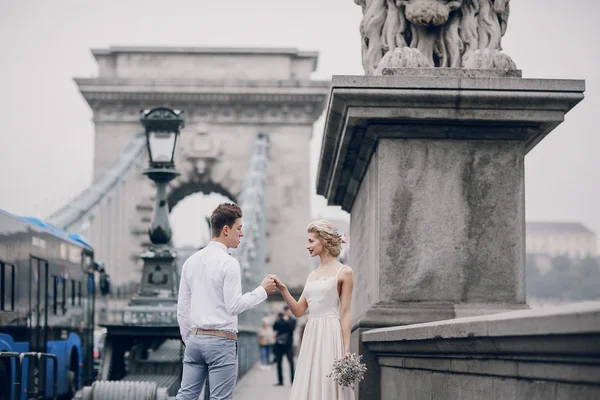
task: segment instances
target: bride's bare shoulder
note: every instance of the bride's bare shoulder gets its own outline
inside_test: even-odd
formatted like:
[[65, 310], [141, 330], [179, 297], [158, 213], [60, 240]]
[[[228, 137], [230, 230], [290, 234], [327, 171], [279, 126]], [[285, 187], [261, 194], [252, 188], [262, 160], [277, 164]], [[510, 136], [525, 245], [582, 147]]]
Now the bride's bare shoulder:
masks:
[[343, 264], [341, 269], [340, 271], [340, 275], [342, 278], [346, 278], [353, 277], [353, 271], [351, 267], [347, 265]]

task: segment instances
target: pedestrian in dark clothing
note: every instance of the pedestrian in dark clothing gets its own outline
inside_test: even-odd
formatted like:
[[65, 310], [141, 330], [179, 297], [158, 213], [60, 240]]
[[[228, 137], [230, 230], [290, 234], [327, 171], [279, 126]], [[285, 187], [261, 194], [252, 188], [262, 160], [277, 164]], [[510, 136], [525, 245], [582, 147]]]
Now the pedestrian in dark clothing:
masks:
[[290, 315], [288, 306], [284, 306], [284, 313], [279, 313], [278, 317], [273, 326], [276, 335], [274, 349], [277, 365], [278, 383], [275, 384], [278, 386], [283, 386], [283, 378], [282, 365], [283, 357], [286, 356], [290, 367], [290, 377], [292, 384], [294, 377], [294, 366], [293, 335], [296, 325], [296, 320], [292, 317]]

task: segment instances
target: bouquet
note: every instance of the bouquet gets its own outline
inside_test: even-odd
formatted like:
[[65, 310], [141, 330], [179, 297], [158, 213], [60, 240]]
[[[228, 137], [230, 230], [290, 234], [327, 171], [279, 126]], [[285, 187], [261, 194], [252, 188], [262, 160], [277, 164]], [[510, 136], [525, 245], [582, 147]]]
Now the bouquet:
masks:
[[334, 361], [331, 373], [326, 377], [331, 377], [340, 386], [353, 386], [356, 381], [361, 382], [364, 378], [364, 373], [367, 369], [365, 364], [361, 363], [362, 355], [358, 356], [356, 354], [352, 353]]

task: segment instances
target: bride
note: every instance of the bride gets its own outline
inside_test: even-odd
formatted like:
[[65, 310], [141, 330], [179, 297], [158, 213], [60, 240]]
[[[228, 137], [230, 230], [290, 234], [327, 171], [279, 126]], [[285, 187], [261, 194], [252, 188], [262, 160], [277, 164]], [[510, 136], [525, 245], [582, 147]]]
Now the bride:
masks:
[[324, 220], [318, 220], [309, 224], [307, 249], [312, 257], [319, 256], [320, 266], [309, 274], [302, 294], [298, 301], [293, 298], [284, 283], [277, 277], [276, 284], [293, 314], [297, 318], [303, 315], [308, 309], [310, 313], [303, 337], [292, 387], [290, 400], [350, 400], [355, 398], [352, 388], [338, 386], [328, 375], [331, 371], [334, 360], [350, 354], [350, 342], [351, 324], [350, 307], [353, 285], [353, 270], [337, 261], [344, 240], [332, 224]]

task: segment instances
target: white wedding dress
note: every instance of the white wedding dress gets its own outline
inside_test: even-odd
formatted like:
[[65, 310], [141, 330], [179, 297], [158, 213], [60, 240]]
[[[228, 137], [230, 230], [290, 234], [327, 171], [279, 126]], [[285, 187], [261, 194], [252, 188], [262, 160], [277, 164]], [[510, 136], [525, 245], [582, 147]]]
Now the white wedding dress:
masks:
[[304, 292], [308, 305], [309, 317], [303, 336], [293, 383], [290, 400], [354, 400], [354, 392], [351, 387], [342, 387], [336, 384], [334, 380], [326, 375], [331, 373], [334, 360], [343, 357], [344, 352], [340, 319], [340, 301], [337, 286], [340, 268], [336, 274], [316, 280], [307, 280]]

